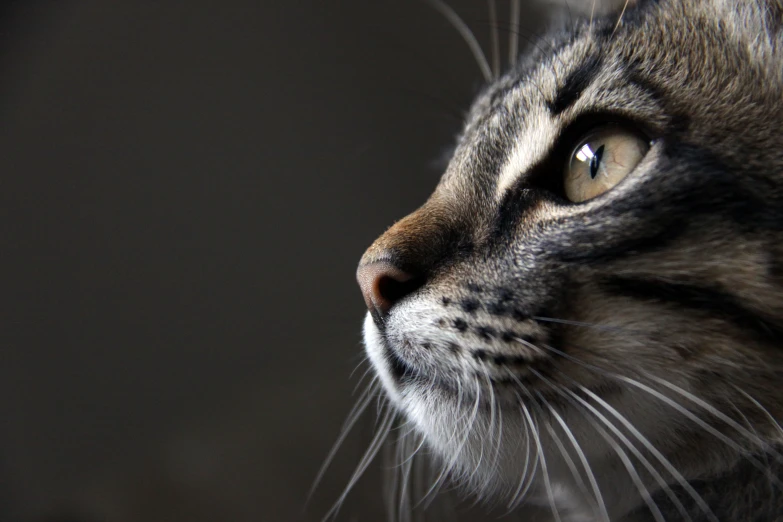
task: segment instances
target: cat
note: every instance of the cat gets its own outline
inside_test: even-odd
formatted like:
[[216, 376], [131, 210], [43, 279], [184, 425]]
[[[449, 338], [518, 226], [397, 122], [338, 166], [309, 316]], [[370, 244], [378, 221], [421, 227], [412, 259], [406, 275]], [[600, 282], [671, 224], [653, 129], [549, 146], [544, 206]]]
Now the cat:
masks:
[[[783, 118], [783, 3], [779, 0], [642, 0], [622, 3], [605, 16], [592, 8], [542, 39], [503, 74], [480, 60], [488, 82], [470, 109], [452, 157], [434, 193], [423, 206], [391, 227], [363, 255], [356, 275], [369, 310], [363, 327], [366, 352], [392, 411], [413, 427], [445, 477], [469, 494], [545, 521], [716, 521], [783, 520], [783, 431], [777, 421], [783, 417]], [[381, 423], [381, 432], [390, 428], [391, 413]]]

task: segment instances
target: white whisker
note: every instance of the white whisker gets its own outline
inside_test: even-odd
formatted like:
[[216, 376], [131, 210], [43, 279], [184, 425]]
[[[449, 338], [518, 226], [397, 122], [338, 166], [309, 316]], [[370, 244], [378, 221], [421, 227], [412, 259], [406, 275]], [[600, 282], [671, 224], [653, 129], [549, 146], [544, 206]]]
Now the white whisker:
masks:
[[[421, 449], [425, 444], [426, 440], [424, 437], [420, 437], [420, 442], [413, 450], [409, 457], [400, 464], [406, 464], [409, 460], [413, 460]], [[405, 435], [410, 437], [415, 430], [412, 430]]]
[[[523, 500], [532, 483], [532, 478], [536, 471], [538, 463], [537, 458], [533, 465], [533, 470], [529, 473], [531, 447], [530, 449], [531, 430], [534, 428], [527, 423], [527, 418], [523, 416], [525, 431], [525, 441], [526, 445], [525, 452], [525, 456], [522, 475], [517, 488], [512, 496], [507, 508], [511, 510]], [[514, 377], [515, 380], [519, 381]]]
[[[487, 368], [482, 363], [482, 369], [486, 378], [487, 386], [489, 391], [490, 407], [490, 416], [487, 437], [491, 445], [494, 449], [494, 456], [492, 457], [490, 467], [493, 468], [497, 465], [500, 451], [502, 432], [502, 423], [499, 424], [497, 432], [495, 430], [495, 420], [500, 416], [500, 411], [496, 404], [496, 400], [491, 379]], [[488, 473], [484, 486], [485, 490], [488, 487], [490, 478]]]
[[627, 7], [628, 7], [630, 0], [626, 0], [621, 11], [616, 24], [611, 36], [612, 38], [619, 27], [622, 21], [625, 12]]
[[759, 409], [764, 413], [776, 429], [781, 437], [781, 440], [783, 440], [783, 429], [776, 419], [773, 416], [761, 403], [736, 385], [732, 385], [735, 389], [737, 391], [744, 396], [750, 401]]
[[441, 13], [459, 33], [470, 49], [486, 81], [490, 83], [493, 79], [492, 72], [483, 50], [470, 29], [454, 10], [442, 0], [424, 0]]
[[520, 0], [511, 0], [510, 5], [510, 15], [511, 27], [509, 37], [509, 64], [512, 68], [516, 65], [518, 50], [518, 37], [521, 11]]
[[623, 424], [631, 433], [666, 469], [680, 485], [692, 498], [708, 519], [714, 522], [718, 520], [705, 501], [685, 479], [682, 475], [660, 451], [623, 415], [593, 392], [580, 384], [579, 389], [589, 396], [598, 403], [610, 414]]
[[494, 76], [497, 79], [500, 75], [500, 50], [497, 11], [496, 0], [488, 0], [488, 6], [490, 23], [492, 58], [492, 68]]
[[639, 331], [615, 326], [610, 326], [578, 321], [569, 320], [540, 316], [533, 316], [531, 319], [542, 322], [548, 322], [567, 325], [585, 327], [603, 331], [614, 331], [625, 334], [636, 333], [640, 333]]
[[[450, 461], [444, 463], [443, 469], [432, 486], [427, 492], [424, 497], [425, 499], [429, 498], [433, 491], [441, 486], [442, 482], [453, 469], [456, 466], [457, 462], [470, 434], [470, 430], [477, 416], [478, 412], [480, 397], [479, 393], [480, 387], [480, 383], [476, 381], [477, 386], [476, 395], [476, 400], [474, 404], [470, 419], [465, 428], [465, 432]], [[459, 419], [455, 424], [455, 435], [458, 428], [459, 430]], [[424, 509], [428, 506], [431, 500], [425, 504]]]
[[[354, 387], [351, 394], [355, 394], [361, 386], [368, 375], [371, 375], [373, 381], [377, 378], [371, 365], [368, 365], [367, 369], [363, 373]], [[357, 367], [356, 369], [358, 369], [358, 365]], [[353, 375], [353, 371], [352, 373], [351, 375]]]
[[[541, 443], [536, 424], [532, 418], [528, 409], [524, 404], [520, 396], [518, 396], [519, 402], [523, 409], [523, 413], [527, 419], [532, 429], [531, 430], [537, 450], [541, 464], [542, 471], [544, 476], [544, 483], [553, 516], [556, 522], [561, 522], [560, 516], [554, 498], [553, 489], [551, 483], [543, 447]], [[523, 387], [523, 391], [527, 392]]]
[[[557, 447], [562, 456], [565, 463], [577, 484], [577, 486], [585, 498], [590, 498], [590, 494], [582, 476], [564, 444], [554, 428], [548, 421], [545, 424], [547, 431]], [[549, 407], [551, 412], [551, 406], [539, 393], [539, 399], [543, 401], [545, 405]]]
[[[558, 422], [568, 437], [578, 456], [589, 481], [594, 494], [597, 506], [600, 511], [600, 519], [605, 522], [610, 522], [608, 513], [605, 502], [600, 491], [597, 481], [590, 465], [584, 453], [572, 432], [560, 415], [548, 402], [543, 401], [549, 408], [552, 415]], [[539, 397], [543, 400], [543, 396], [539, 393]]]
[[412, 455], [406, 458], [404, 454], [413, 440], [414, 439], [407, 434], [400, 445], [400, 451], [398, 454], [401, 462], [399, 466], [400, 470], [401, 480], [398, 509], [398, 522], [410, 522], [411, 507], [410, 488], [410, 477], [412, 461]]
[[[769, 473], [766, 467], [732, 439], [728, 437], [710, 425], [693, 413], [672, 399], [658, 391], [633, 379], [623, 376], [617, 375], [616, 378], [634, 386], [644, 391], [657, 398], [677, 411], [689, 419], [710, 434], [728, 446], [741, 455], [757, 469], [765, 473]], [[783, 490], [783, 483], [775, 477], [770, 476], [770, 481], [772, 479], [777, 487]]]
[[395, 413], [391, 405], [389, 405], [383, 420], [380, 425], [375, 436], [369, 446], [341, 495], [322, 519], [322, 522], [329, 520], [335, 516], [344, 502], [353, 487], [366, 470], [381, 448], [386, 438], [390, 432], [395, 417]]
[[[571, 390], [564, 387], [558, 387], [535, 370], [531, 368], [532, 373], [547, 383], [559, 393], [564, 392], [569, 395], [577, 402], [589, 411], [617, 437], [620, 441], [642, 464], [661, 488], [669, 497], [680, 512], [684, 519], [691, 520], [687, 511], [666, 482], [651, 463], [615, 425], [594, 407]], [[644, 493], [649, 497], [649, 492], [645, 486]], [[650, 496], [649, 501], [654, 505], [656, 505]]]
[[770, 480], [783, 492], [783, 483], [776, 477], [769, 475], [768, 469], [760, 462], [733, 440], [720, 432], [693, 413], [675, 401], [660, 392], [629, 377], [609, 372], [550, 346], [542, 345], [548, 350], [576, 363], [585, 368], [596, 372], [609, 378], [625, 382], [657, 398], [689, 419], [710, 434], [731, 448], [744, 458], [757, 469], [768, 475]]
[[651, 513], [656, 522], [666, 522], [659, 508], [653, 499], [627, 454], [613, 438], [590, 416], [582, 408], [581, 410], [585, 418], [599, 434], [612, 448], [618, 456]]
[[383, 467], [384, 475], [384, 483], [385, 485], [383, 498], [386, 509], [386, 516], [387, 522], [397, 522], [397, 498], [398, 494], [400, 473], [394, 462], [394, 456], [391, 444], [385, 443], [383, 446], [382, 461], [389, 464]]
[[376, 391], [377, 378], [375, 376], [357, 400], [356, 404], [352, 409], [342, 427], [340, 434], [327, 455], [315, 478], [306, 498], [305, 504], [308, 504], [334, 458], [353, 427], [372, 400], [374, 391]]
[[[657, 505], [652, 498], [649, 492], [625, 451], [588, 412], [587, 408], [590, 407], [588, 403], [579, 397], [570, 390], [559, 387], [534, 370], [531, 371], [546, 383], [557, 393], [567, 400], [582, 414], [585, 419], [599, 434], [610, 446], [618, 456], [650, 511], [656, 522], [665, 522], [664, 518]], [[606, 418], [607, 423], [607, 427], [614, 427]], [[594, 415], [596, 411], [592, 408]]]
[[[411, 509], [417, 522], [420, 522], [423, 515], [423, 510], [417, 511], [415, 508], [423, 497], [424, 493], [423, 489], [425, 482], [424, 474], [425, 474], [426, 459], [421, 457], [412, 460], [413, 468], [413, 479], [414, 491], [412, 488], [412, 505]], [[422, 446], [421, 443], [418, 448], [414, 451], [414, 457], [418, 454]], [[425, 442], [424, 437], [420, 436], [422, 445]]]
[[702, 399], [674, 384], [662, 378], [649, 374], [644, 375], [649, 379], [655, 381], [698, 405], [714, 416], [730, 426], [750, 441], [758, 445], [781, 461], [783, 461], [783, 456], [768, 444], [762, 440], [756, 435], [735, 421], [713, 406]]

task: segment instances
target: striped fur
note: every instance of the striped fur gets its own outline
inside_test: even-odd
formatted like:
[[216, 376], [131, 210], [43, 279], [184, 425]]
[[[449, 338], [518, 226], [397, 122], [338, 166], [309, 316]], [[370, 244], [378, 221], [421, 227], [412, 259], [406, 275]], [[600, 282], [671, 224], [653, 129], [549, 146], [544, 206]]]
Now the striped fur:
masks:
[[[424, 438], [449, 477], [469, 492], [525, 512], [529, 507], [561, 521], [731, 520], [783, 520], [783, 470], [777, 448], [783, 441], [777, 421], [783, 417], [783, 174], [783, 6], [780, 1], [664, 0], [634, 3], [623, 14], [576, 21], [538, 42], [537, 49], [482, 92], [472, 107], [450, 163], [436, 191], [420, 209], [398, 222], [367, 250], [361, 264], [387, 260], [422, 278], [422, 286], [395, 305], [385, 320], [365, 322], [366, 349], [392, 403]], [[559, 188], [563, 164], [580, 133], [598, 123], [618, 120], [638, 126], [653, 140], [649, 153], [630, 175], [608, 193], [579, 205], [565, 201]]]

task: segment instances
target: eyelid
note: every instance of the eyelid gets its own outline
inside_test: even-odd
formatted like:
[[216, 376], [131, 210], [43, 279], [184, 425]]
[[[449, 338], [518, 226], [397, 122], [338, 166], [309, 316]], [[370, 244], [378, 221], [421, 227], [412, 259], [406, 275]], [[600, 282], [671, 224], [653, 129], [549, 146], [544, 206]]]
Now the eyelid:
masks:
[[634, 129], [652, 145], [660, 135], [653, 126], [629, 116], [621, 111], [591, 111], [581, 113], [568, 123], [553, 142], [544, 158], [530, 168], [520, 180], [519, 184], [540, 191], [542, 196], [561, 204], [575, 205], [565, 195], [562, 174], [577, 141], [591, 130], [603, 125], [615, 125]]

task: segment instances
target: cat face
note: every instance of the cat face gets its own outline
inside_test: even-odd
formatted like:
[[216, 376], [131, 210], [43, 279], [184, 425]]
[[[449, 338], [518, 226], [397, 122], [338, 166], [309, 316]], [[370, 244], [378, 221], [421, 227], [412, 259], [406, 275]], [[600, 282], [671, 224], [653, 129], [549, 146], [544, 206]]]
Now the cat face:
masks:
[[647, 3], [627, 10], [618, 25], [618, 16], [582, 23], [540, 41], [538, 51], [486, 88], [473, 105], [450, 164], [430, 200], [383, 234], [364, 254], [357, 274], [370, 311], [363, 326], [367, 353], [392, 403], [417, 428], [451, 475], [473, 490], [510, 501], [557, 506], [560, 512], [611, 520], [643, 503], [643, 493], [723, 471], [744, 452], [762, 452], [781, 437], [772, 419], [783, 415], [783, 395], [776, 384], [783, 368], [783, 237], [783, 71], [780, 3], [691, 1]]

